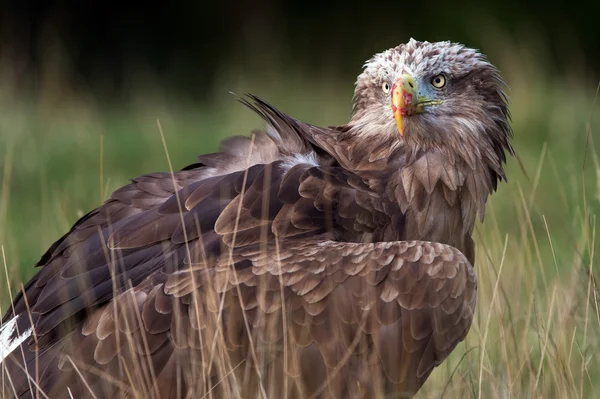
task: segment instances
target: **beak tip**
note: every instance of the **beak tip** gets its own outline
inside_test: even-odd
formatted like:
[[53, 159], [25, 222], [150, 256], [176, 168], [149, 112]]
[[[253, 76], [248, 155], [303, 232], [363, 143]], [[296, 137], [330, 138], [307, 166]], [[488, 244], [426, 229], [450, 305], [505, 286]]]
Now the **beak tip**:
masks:
[[402, 138], [404, 135], [404, 129], [403, 118], [400, 112], [398, 112], [394, 115], [396, 122], [396, 126], [399, 133]]

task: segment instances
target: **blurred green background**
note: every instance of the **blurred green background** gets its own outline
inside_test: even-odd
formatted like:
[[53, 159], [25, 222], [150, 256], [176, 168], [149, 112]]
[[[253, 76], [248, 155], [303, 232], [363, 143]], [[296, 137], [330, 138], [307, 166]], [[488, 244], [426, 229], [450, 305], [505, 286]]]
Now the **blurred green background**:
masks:
[[[460, 0], [446, 2], [300, 1], [277, 2], [272, 0], [208, 2], [170, 1], [168, 5], [130, 4], [106, 1], [5, 1], [0, 4], [0, 239], [13, 288], [34, 273], [33, 265], [44, 250], [86, 212], [100, 204], [114, 190], [139, 174], [169, 169], [157, 124], [159, 119], [176, 170], [194, 162], [197, 154], [217, 150], [220, 139], [233, 134], [246, 134], [262, 125], [259, 118], [237, 103], [229, 92], [253, 92], [300, 120], [321, 125], [343, 124], [349, 118], [353, 85], [363, 63], [375, 53], [409, 40], [452, 40], [482, 50], [500, 70], [508, 85], [515, 136], [514, 143], [523, 167], [513, 157], [508, 165], [509, 184], [503, 184], [489, 202], [486, 221], [477, 227], [478, 261], [487, 258], [496, 269], [503, 253], [503, 240], [508, 237], [507, 253], [522, 251], [504, 266], [510, 273], [500, 286], [510, 292], [520, 273], [531, 273], [525, 290], [534, 293], [523, 307], [551, 305], [549, 282], [584, 281], [569, 287], [585, 296], [577, 305], [586, 307], [585, 338], [577, 344], [585, 362], [598, 367], [586, 357], [598, 350], [598, 336], [587, 332], [588, 314], [598, 313], [595, 331], [600, 325], [594, 273], [595, 230], [600, 198], [600, 168], [596, 153], [600, 140], [600, 115], [593, 116], [600, 69], [599, 0], [559, 4], [507, 0], [497, 4]], [[600, 396], [598, 368], [581, 373], [582, 397]], [[488, 272], [477, 261], [481, 279]], [[8, 294], [4, 291], [0, 305], [7, 306]], [[479, 310], [487, 313], [488, 307], [480, 301]], [[577, 337], [583, 329], [575, 323]]]

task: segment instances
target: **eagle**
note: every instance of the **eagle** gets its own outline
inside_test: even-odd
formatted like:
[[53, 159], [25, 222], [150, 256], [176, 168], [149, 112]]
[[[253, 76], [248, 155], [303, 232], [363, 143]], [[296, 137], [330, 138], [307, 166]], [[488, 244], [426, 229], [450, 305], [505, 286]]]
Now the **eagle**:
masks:
[[0, 338], [4, 397], [141, 397], [145, 398], [232, 397], [412, 397], [469, 332], [476, 303], [475, 246], [472, 235], [476, 219], [483, 220], [486, 200], [504, 177], [507, 154], [514, 155], [506, 86], [497, 70], [481, 52], [453, 42], [421, 42], [413, 39], [369, 58], [356, 81], [351, 116], [346, 125], [321, 127], [298, 121], [251, 93], [237, 98], [265, 121], [264, 129], [223, 140], [220, 151], [199, 156], [198, 161], [178, 171], [143, 175], [113, 192], [109, 200], [82, 217], [40, 257], [37, 274], [26, 283], [2, 319]]

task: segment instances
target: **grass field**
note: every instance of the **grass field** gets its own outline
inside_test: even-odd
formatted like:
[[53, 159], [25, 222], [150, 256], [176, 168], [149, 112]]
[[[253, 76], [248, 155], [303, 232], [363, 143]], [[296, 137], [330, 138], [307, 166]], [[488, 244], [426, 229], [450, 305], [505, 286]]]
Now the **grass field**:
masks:
[[[418, 397], [549, 398], [596, 398], [600, 396], [600, 329], [599, 292], [593, 276], [600, 276], [595, 254], [597, 217], [600, 206], [600, 167], [596, 150], [600, 144], [600, 115], [593, 116], [597, 84], [581, 72], [542, 74], [543, 61], [528, 49], [509, 50], [499, 45], [489, 57], [499, 66], [509, 85], [516, 147], [524, 169], [514, 159], [508, 160], [508, 183], [502, 184], [488, 203], [485, 222], [476, 226], [478, 290], [477, 317], [465, 342], [433, 373]], [[259, 119], [235, 101], [228, 91], [256, 93], [295, 117], [316, 124], [343, 124], [349, 113], [353, 82], [340, 82], [325, 75], [309, 81], [307, 72], [294, 71], [263, 79], [242, 78], [239, 70], [225, 72], [209, 103], [196, 103], [161, 92], [160, 86], [148, 83], [131, 91], [131, 95], [118, 104], [101, 104], [88, 97], [72, 93], [51, 80], [36, 98], [24, 98], [7, 89], [0, 92], [0, 239], [13, 290], [34, 273], [32, 266], [44, 250], [70, 227], [77, 218], [100, 203], [132, 176], [169, 169], [157, 126], [159, 118], [175, 169], [194, 162], [197, 154], [217, 150], [220, 139], [233, 134], [247, 134], [261, 125]], [[0, 304], [3, 310], [9, 305], [8, 290], [0, 290]], [[0, 286], [7, 286], [3, 275]]]

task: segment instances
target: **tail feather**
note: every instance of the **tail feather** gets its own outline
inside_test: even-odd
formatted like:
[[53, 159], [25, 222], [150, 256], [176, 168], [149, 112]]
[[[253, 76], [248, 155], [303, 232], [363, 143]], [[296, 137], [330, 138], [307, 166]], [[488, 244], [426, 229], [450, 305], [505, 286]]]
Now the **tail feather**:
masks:
[[29, 328], [23, 332], [17, 331], [17, 323], [19, 316], [17, 315], [0, 327], [0, 364], [7, 357], [27, 339], [31, 336], [32, 330], [33, 329]]

